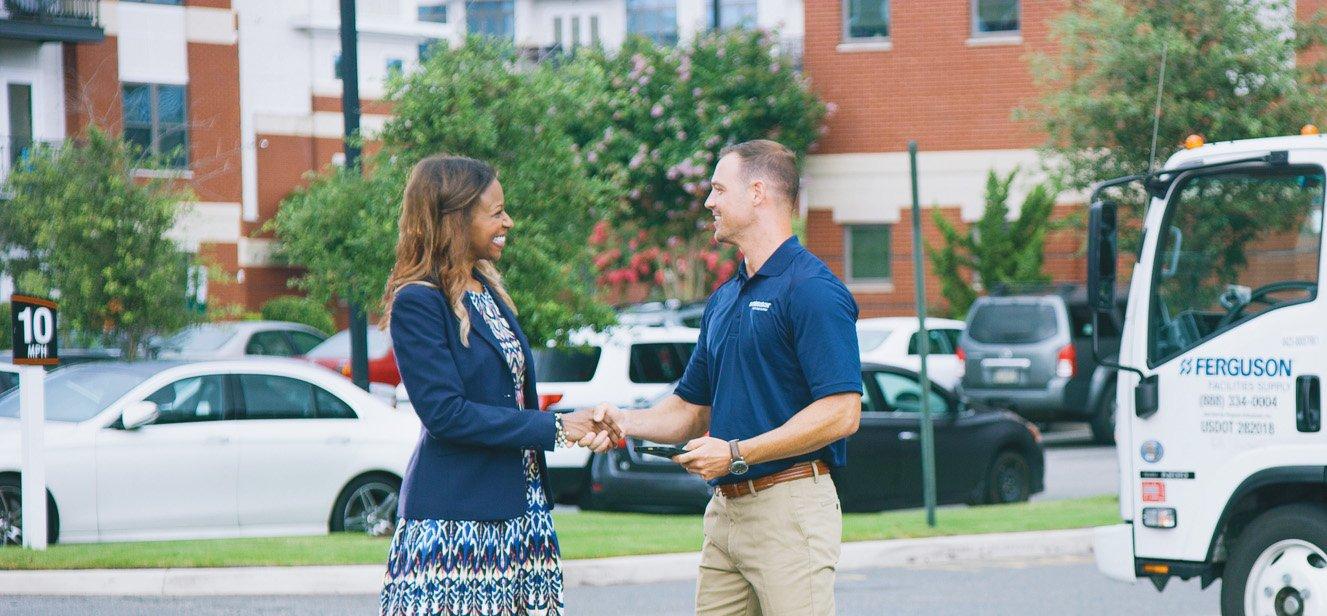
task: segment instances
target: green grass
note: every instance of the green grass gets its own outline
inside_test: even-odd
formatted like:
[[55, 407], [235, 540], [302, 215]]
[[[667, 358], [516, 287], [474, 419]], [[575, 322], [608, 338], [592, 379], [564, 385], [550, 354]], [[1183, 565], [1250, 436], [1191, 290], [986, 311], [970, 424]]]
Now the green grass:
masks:
[[[0, 569], [73, 569], [377, 564], [385, 562], [389, 541], [347, 534], [310, 537], [59, 545], [40, 553], [13, 547], [0, 548]], [[960, 507], [939, 509], [937, 528], [927, 528], [922, 510], [897, 511], [874, 514], [845, 514], [843, 540], [852, 541], [1089, 527], [1117, 522], [1116, 498], [1105, 496], [1083, 499], [985, 507]], [[663, 515], [586, 512], [554, 515], [564, 559], [698, 551], [701, 546], [701, 516], [692, 515]]]

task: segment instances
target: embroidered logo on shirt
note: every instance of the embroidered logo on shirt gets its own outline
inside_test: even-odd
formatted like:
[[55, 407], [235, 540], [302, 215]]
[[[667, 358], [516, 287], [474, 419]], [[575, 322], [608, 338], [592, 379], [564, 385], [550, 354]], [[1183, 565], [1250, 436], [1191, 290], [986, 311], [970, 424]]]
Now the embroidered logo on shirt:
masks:
[[748, 306], [754, 311], [758, 311], [767, 312], [770, 308], [772, 304], [770, 302], [758, 301], [751, 301]]

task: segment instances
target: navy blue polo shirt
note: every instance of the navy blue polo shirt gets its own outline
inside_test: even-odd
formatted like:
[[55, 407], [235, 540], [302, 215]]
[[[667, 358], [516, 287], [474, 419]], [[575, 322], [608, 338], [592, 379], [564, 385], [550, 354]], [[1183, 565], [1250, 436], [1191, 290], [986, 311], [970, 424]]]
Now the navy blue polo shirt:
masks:
[[[860, 360], [855, 325], [858, 313], [856, 302], [844, 284], [817, 258], [791, 237], [780, 246], [753, 277], [747, 275], [745, 265], [710, 297], [703, 315], [698, 343], [675, 393], [690, 403], [711, 407], [710, 436], [727, 441], [752, 438], [777, 428], [813, 402], [833, 394], [862, 391]], [[835, 468], [846, 465], [847, 440], [839, 440], [822, 449], [793, 458], [756, 464], [743, 476], [726, 475], [711, 484], [737, 483], [785, 470], [797, 462], [822, 459]]]

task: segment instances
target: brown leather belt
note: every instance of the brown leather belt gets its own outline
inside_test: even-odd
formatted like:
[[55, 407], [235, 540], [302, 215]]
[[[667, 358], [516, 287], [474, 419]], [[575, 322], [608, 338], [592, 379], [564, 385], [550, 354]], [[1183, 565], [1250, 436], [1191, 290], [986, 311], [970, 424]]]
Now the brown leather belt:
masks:
[[716, 487], [716, 492], [727, 498], [733, 498], [753, 494], [781, 483], [821, 475], [829, 475], [830, 467], [820, 459], [813, 462], [800, 462], [785, 470], [776, 473], [740, 483], [728, 484], [723, 484]]

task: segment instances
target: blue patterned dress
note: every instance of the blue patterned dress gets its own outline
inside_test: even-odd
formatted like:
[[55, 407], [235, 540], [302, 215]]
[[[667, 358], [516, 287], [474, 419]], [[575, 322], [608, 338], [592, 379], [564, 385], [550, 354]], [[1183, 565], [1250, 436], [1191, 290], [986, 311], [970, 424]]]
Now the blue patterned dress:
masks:
[[[500, 521], [400, 520], [392, 542], [380, 605], [380, 615], [389, 616], [444, 615], [531, 616], [560, 616], [564, 610], [560, 550], [543, 489], [535, 450], [524, 451], [527, 505], [525, 514], [516, 519]], [[488, 290], [466, 294], [485, 322], [497, 339], [513, 376], [518, 404], [524, 408], [525, 358], [518, 339], [500, 312]]]

